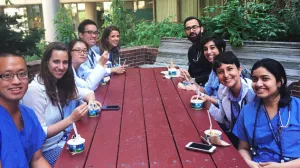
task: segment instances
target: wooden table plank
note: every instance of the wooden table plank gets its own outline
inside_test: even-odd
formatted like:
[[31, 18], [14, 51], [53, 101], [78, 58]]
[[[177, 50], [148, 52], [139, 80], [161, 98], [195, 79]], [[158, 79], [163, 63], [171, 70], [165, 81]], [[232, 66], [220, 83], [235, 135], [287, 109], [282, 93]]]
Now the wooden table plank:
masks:
[[120, 105], [120, 110], [116, 111], [102, 111], [101, 114], [94, 137], [93, 141], [85, 167], [97, 167], [101, 168], [112, 167], [116, 167], [118, 151], [120, 128], [123, 99], [124, 89], [125, 75], [113, 75], [109, 84], [106, 96], [104, 101], [104, 105]]
[[142, 87], [143, 101], [147, 139], [149, 162], [151, 168], [180, 168], [182, 167], [172, 135], [164, 109], [160, 96], [155, 77], [153, 69], [141, 69], [140, 71]]
[[141, 90], [141, 83], [140, 78], [139, 69], [127, 69], [126, 73], [125, 90], [124, 97], [122, 118], [120, 139], [119, 146], [118, 163], [118, 167], [122, 168], [127, 167], [141, 167], [148, 168], [148, 157], [146, 141], [144, 122], [143, 105], [142, 95]]
[[[240, 155], [236, 149], [231, 145], [232, 146], [226, 147], [218, 147], [216, 151], [211, 155], [214, 161], [218, 168], [229, 167], [248, 167], [244, 160]], [[197, 129], [200, 134], [201, 135], [205, 137], [204, 131], [209, 128], [209, 122], [208, 117], [207, 110], [203, 109], [201, 111], [197, 111], [193, 110], [190, 106], [190, 100], [191, 96], [197, 94], [193, 91], [187, 91], [180, 89], [176, 88], [180, 96], [185, 107], [193, 121]], [[229, 143], [231, 143], [226, 135], [213, 118], [214, 117], [210, 117], [212, 118], [213, 129], [217, 129], [221, 131], [222, 131], [222, 139]], [[179, 78], [174, 78], [172, 79], [175, 87], [176, 86], [180, 80]]]
[[154, 70], [159, 89], [164, 106], [171, 128], [177, 147], [181, 160], [183, 167], [187, 168], [190, 167], [199, 167], [201, 164], [201, 167], [207, 167], [211, 168], [215, 166], [213, 161], [209, 154], [198, 152], [187, 150], [184, 146], [189, 142], [199, 142], [199, 135], [196, 129], [179, 96], [176, 89], [173, 84], [171, 80], [163, 79], [160, 71], [167, 69], [165, 67], [160, 69], [156, 69]]
[[[55, 168], [77, 167], [84, 167], [85, 162], [87, 158], [89, 151], [94, 135], [97, 125], [98, 121], [100, 117], [95, 117], [91, 118], [87, 116], [86, 116], [80, 120], [76, 122], [77, 130], [78, 128], [78, 133], [86, 140], [85, 145], [85, 150], [84, 152], [79, 154], [73, 155], [67, 150], [67, 145], [66, 143], [55, 165]], [[100, 101], [102, 104], [106, 95], [107, 87], [108, 86], [101, 86], [97, 88], [95, 92], [96, 96], [96, 100]], [[69, 140], [73, 134], [74, 136], [74, 131], [72, 131], [69, 137]]]

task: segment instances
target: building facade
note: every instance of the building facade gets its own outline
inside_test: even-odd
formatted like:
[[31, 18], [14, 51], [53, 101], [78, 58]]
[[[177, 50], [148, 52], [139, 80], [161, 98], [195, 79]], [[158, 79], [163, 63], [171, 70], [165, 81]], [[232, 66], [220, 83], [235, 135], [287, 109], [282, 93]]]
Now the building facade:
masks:
[[[38, 27], [45, 29], [45, 39], [50, 42], [55, 40], [56, 34], [53, 21], [60, 7], [66, 7], [71, 9], [72, 11], [74, 30], [77, 31], [78, 24], [83, 20], [88, 18], [94, 20], [100, 27], [104, 23], [103, 16], [110, 8], [111, 0], [9, 0], [14, 4], [10, 5], [6, 5], [4, 0], [0, 1], [0, 2], [0, 15], [5, 13], [12, 15], [16, 13], [27, 16], [26, 17], [28, 24], [27, 28]], [[174, 22], [182, 22], [187, 16], [196, 16], [200, 17], [203, 13], [203, 8], [212, 5], [221, 5], [224, 0], [124, 0], [124, 9], [131, 11], [135, 11], [137, 21], [138, 20], [161, 21], [170, 16]]]

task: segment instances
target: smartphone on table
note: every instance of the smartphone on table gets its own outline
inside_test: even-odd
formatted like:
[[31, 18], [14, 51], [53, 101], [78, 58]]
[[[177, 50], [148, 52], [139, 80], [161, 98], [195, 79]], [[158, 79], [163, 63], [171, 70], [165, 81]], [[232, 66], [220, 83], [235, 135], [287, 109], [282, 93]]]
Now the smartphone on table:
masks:
[[106, 105], [108, 106], [103, 105], [102, 108], [102, 110], [119, 110], [120, 108], [120, 106], [118, 105]]
[[203, 144], [201, 143], [189, 142], [186, 146], [187, 149], [200, 151], [209, 153], [213, 153], [216, 149], [216, 147], [212, 145]]

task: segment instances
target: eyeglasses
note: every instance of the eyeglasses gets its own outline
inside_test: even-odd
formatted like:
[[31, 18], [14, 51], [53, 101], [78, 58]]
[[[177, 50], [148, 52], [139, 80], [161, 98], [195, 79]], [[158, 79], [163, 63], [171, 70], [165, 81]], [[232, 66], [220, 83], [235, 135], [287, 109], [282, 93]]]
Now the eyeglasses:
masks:
[[28, 72], [26, 71], [22, 71], [24, 72], [19, 72], [15, 74], [7, 73], [0, 75], [0, 78], [4, 80], [8, 81], [13, 79], [15, 75], [21, 80], [22, 79], [27, 79], [28, 77]]
[[88, 54], [88, 51], [86, 50], [77, 49], [73, 49], [70, 51], [74, 51], [79, 54], [83, 53], [84, 54]]
[[194, 25], [190, 27], [185, 27], [186, 32], [187, 31], [191, 31], [191, 29], [195, 30], [201, 26], [198, 25]]
[[88, 33], [90, 35], [95, 34], [93, 35], [98, 35], [100, 33], [97, 31], [84, 31], [84, 33]]

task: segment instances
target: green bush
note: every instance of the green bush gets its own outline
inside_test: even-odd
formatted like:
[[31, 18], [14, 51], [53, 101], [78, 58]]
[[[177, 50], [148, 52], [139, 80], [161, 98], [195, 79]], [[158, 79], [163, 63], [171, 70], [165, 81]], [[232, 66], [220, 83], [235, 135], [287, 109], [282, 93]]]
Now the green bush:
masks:
[[284, 40], [287, 41], [300, 41], [300, 4], [300, 0], [294, 0], [293, 2], [292, 0], [290, 6], [288, 6], [280, 11], [281, 20], [285, 22], [288, 28], [287, 31], [287, 36], [280, 37]]
[[66, 44], [70, 41], [76, 38], [76, 35], [74, 31], [74, 26], [72, 18], [72, 10], [69, 8], [60, 7], [59, 13], [58, 11], [54, 20], [54, 23], [56, 27], [56, 31], [58, 32], [58, 36], [55, 39]]
[[184, 29], [182, 24], [175, 23], [170, 21], [172, 17], [170, 17], [165, 19], [161, 22], [149, 22], [143, 21], [139, 23], [136, 24], [135, 30], [137, 38], [133, 40], [133, 45], [148, 45], [153, 47], [157, 47], [159, 46], [161, 37], [175, 37], [181, 39], [179, 38], [185, 37]]
[[133, 28], [134, 28], [135, 22], [135, 16], [133, 11], [131, 10], [126, 10], [123, 8], [124, 0], [112, 0], [111, 8], [111, 12], [103, 16], [105, 21], [102, 27], [104, 28], [110, 25], [114, 25], [118, 27], [120, 31], [120, 35], [121, 41], [120, 41], [122, 46], [128, 46], [132, 45], [132, 40], [136, 38], [135, 35]]
[[12, 52], [16, 52], [22, 55], [41, 55], [41, 52], [36, 45], [36, 44], [41, 43], [40, 42], [44, 35], [44, 30], [42, 29], [35, 28], [31, 28], [27, 31], [21, 29], [25, 23], [16, 21], [22, 18], [22, 16], [18, 15], [14, 16], [0, 15], [0, 51], [2, 52], [6, 52], [10, 51]]
[[221, 35], [224, 39], [229, 39], [230, 44], [233, 46], [239, 46], [243, 45], [243, 40], [278, 40], [280, 36], [285, 36], [287, 30], [287, 26], [279, 20], [273, 12], [274, 3], [263, 3], [247, 2], [246, 6], [242, 4], [237, 0], [230, 0], [225, 3], [224, 6], [211, 6], [204, 9], [206, 13], [213, 12], [218, 9], [222, 9], [222, 13], [214, 17], [204, 17], [200, 19], [205, 23], [205, 28], [210, 32]]

